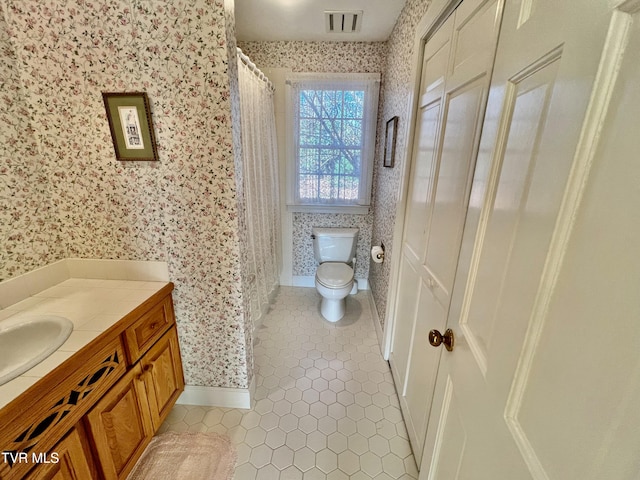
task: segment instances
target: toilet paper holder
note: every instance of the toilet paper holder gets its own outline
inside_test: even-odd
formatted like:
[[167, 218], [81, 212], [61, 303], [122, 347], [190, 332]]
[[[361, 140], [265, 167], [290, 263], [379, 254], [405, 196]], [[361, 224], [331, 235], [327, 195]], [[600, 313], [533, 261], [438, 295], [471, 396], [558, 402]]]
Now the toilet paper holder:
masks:
[[379, 247], [376, 246], [372, 247], [371, 255], [375, 263], [382, 263], [382, 261], [384, 261], [385, 250], [383, 242]]

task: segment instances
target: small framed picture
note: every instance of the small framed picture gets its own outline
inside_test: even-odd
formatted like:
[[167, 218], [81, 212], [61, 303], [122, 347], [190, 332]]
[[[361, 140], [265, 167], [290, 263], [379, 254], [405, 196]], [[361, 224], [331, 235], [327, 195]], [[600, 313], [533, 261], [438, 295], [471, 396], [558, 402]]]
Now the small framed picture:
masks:
[[116, 159], [122, 161], [157, 161], [158, 159], [154, 134], [148, 98], [146, 92], [120, 93], [109, 93], [103, 92], [102, 94], [115, 151]]
[[395, 151], [397, 131], [398, 116], [393, 116], [386, 124], [386, 132], [384, 152], [384, 159], [383, 166], [390, 168], [394, 167], [395, 155]]

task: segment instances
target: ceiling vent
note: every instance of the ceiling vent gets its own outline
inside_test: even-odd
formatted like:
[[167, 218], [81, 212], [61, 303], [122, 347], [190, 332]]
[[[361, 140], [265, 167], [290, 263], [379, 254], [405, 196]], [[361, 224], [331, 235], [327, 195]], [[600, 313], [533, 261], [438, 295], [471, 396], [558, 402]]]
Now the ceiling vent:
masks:
[[363, 12], [364, 11], [361, 10], [357, 11], [324, 11], [325, 15], [326, 33], [355, 33], [360, 31]]

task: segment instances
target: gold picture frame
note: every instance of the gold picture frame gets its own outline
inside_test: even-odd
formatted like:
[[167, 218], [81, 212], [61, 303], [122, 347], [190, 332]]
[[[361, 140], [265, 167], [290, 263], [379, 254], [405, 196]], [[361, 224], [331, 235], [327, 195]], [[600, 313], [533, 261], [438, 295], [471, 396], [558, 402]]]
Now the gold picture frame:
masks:
[[103, 92], [102, 94], [114, 147], [116, 159], [120, 161], [158, 161], [156, 144], [151, 115], [148, 98], [146, 92], [133, 92], [129, 93], [121, 92]]

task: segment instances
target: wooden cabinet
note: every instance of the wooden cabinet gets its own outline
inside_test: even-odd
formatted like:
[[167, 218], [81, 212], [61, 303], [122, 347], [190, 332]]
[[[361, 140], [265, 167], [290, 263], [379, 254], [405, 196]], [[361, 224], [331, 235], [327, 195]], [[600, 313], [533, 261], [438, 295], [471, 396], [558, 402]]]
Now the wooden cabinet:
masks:
[[106, 480], [124, 478], [131, 470], [153, 436], [154, 431], [148, 409], [148, 405], [141, 365], [137, 364], [104, 396], [86, 416], [85, 419], [89, 440], [94, 447], [99, 468]]
[[149, 406], [149, 410], [154, 430], [157, 430], [164, 421], [184, 388], [184, 382], [176, 329], [172, 328], [145, 354], [141, 362], [145, 387]]
[[170, 411], [184, 387], [184, 383], [178, 345], [177, 333], [175, 327], [170, 329], [114, 387], [103, 398], [85, 417], [89, 438], [96, 452], [97, 462], [105, 480], [126, 478], [140, 456]]
[[90, 452], [84, 440], [81, 429], [73, 428], [53, 449], [47, 456], [41, 459], [44, 463], [40, 465], [28, 476], [28, 480], [83, 480], [96, 478], [96, 474], [91, 459]]
[[11, 464], [7, 462], [0, 462], [0, 479], [5, 480], [21, 479], [38, 463], [37, 458], [49, 452], [55, 452], [54, 448], [61, 440], [82, 418], [118, 381], [128, 369], [122, 339], [118, 335], [105, 338], [78, 353], [8, 406], [0, 410], [0, 451], [28, 454], [27, 459]]
[[0, 480], [24, 479], [45, 480], [125, 479], [185, 388], [171, 293], [174, 285], [168, 284], [8, 405], [0, 409], [0, 451], [28, 456], [24, 461], [0, 462]]

